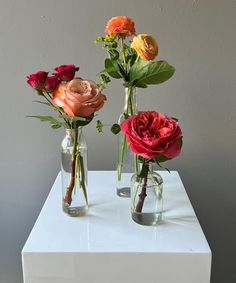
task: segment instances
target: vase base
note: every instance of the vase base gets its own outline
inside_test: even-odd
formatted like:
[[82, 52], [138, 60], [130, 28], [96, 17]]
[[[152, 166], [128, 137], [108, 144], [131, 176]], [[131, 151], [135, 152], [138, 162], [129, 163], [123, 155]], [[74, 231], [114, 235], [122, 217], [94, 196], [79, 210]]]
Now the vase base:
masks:
[[133, 212], [132, 215], [132, 219], [137, 223], [143, 225], [149, 226], [153, 226], [159, 224], [162, 220], [162, 213], [143, 213]]
[[86, 206], [76, 207], [71, 207], [63, 204], [63, 212], [64, 212], [68, 215], [72, 217], [78, 217], [86, 215], [88, 208]]
[[117, 189], [116, 191], [118, 196], [121, 197], [126, 198], [130, 198], [131, 196], [131, 188], [129, 187], [123, 187], [121, 188], [117, 188]]

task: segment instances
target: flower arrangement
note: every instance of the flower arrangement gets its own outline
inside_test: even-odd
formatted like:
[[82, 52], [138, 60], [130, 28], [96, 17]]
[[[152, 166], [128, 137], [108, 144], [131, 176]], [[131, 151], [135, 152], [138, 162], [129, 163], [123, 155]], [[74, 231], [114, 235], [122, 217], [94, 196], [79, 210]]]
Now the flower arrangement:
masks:
[[72, 201], [72, 193], [75, 188], [75, 185], [78, 180], [79, 186], [83, 191], [87, 206], [88, 202], [85, 181], [85, 175], [83, 163], [83, 158], [79, 150], [80, 136], [78, 136], [79, 128], [82, 128], [93, 120], [95, 112], [102, 108], [106, 100], [106, 96], [102, 94], [101, 89], [94, 81], [83, 79], [79, 77], [75, 77], [75, 73], [80, 69], [71, 64], [69, 65], [62, 65], [55, 68], [53, 74], [49, 76], [49, 72], [39, 71], [37, 73], [27, 76], [27, 82], [43, 100], [35, 101], [38, 103], [45, 105], [58, 114], [57, 118], [50, 116], [27, 116], [30, 117], [36, 118], [43, 122], [49, 122], [54, 130], [62, 127], [73, 132], [72, 138], [73, 140], [73, 149], [71, 157], [71, 174], [70, 181], [66, 189], [66, 192], [63, 198], [64, 205], [70, 206]]
[[[150, 85], [156, 85], [164, 82], [171, 78], [175, 72], [175, 68], [163, 60], [155, 61], [154, 60], [158, 54], [158, 45], [156, 40], [152, 35], [146, 34], [136, 34], [134, 21], [130, 18], [126, 16], [118, 16], [110, 19], [107, 24], [105, 30], [105, 36], [100, 36], [95, 39], [95, 43], [101, 43], [103, 48], [107, 51], [108, 56], [105, 60], [105, 68], [99, 73], [104, 85], [111, 81], [111, 78], [118, 79], [122, 79], [126, 92], [126, 99], [123, 116], [123, 120], [126, 119], [135, 114], [134, 92], [135, 88], [146, 88]], [[118, 179], [121, 179], [125, 150], [127, 146], [127, 142], [124, 135], [121, 150], [121, 154], [118, 166]], [[115, 123], [111, 129], [114, 134], [120, 133], [120, 123]], [[138, 172], [138, 166], [137, 157], [135, 157], [135, 171]], [[130, 36], [134, 36], [131, 40], [127, 41]]]
[[142, 164], [141, 172], [137, 176], [137, 183], [143, 181], [142, 189], [136, 206], [132, 209], [141, 214], [145, 198], [147, 195], [146, 191], [147, 189], [147, 180], [149, 172], [149, 163], [157, 163], [161, 168], [161, 163], [174, 158], [180, 154], [182, 145], [182, 132], [180, 127], [176, 118], [172, 118], [161, 113], [153, 111], [148, 111], [146, 112], [140, 112], [137, 114], [130, 117], [121, 124], [121, 130], [125, 135], [132, 151], [137, 154]]

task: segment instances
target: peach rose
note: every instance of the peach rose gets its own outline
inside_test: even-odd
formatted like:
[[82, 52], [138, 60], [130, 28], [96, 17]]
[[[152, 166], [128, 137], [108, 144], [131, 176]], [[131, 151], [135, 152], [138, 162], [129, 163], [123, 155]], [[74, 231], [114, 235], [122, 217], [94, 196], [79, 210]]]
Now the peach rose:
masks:
[[109, 35], [117, 34], [125, 36], [130, 36], [134, 34], [135, 32], [134, 21], [130, 18], [126, 16], [116, 16], [118, 17], [114, 17], [109, 20], [106, 26], [105, 32], [108, 36]]
[[100, 90], [94, 81], [86, 80], [81, 79], [83, 78], [76, 78], [66, 83], [64, 82], [60, 83], [58, 87], [54, 90], [53, 95], [53, 103], [59, 107], [63, 108], [64, 112], [70, 116], [76, 116], [87, 117], [100, 109], [104, 104], [105, 99], [106, 101], [106, 96], [102, 94]]
[[133, 40], [131, 44], [131, 47], [134, 48], [139, 55], [142, 59], [147, 61], [152, 60], [157, 56], [158, 52], [158, 46], [156, 40], [151, 35], [145, 34], [139, 34], [133, 38]]

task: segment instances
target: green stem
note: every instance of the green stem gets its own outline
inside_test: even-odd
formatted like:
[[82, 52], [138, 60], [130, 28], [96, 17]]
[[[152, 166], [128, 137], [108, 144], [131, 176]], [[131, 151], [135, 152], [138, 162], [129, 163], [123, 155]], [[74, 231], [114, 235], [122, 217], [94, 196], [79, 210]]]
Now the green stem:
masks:
[[126, 143], [126, 137], [123, 133], [123, 139], [122, 143], [121, 156], [118, 166], [118, 181], [121, 181], [121, 177], [122, 173], [123, 165], [125, 153]]
[[[133, 87], [129, 87], [126, 91], [126, 98], [125, 102], [124, 115], [125, 119], [130, 116], [134, 115], [135, 113], [135, 108], [134, 95], [133, 91], [134, 91]], [[125, 154], [125, 150], [127, 146], [126, 138], [124, 134], [123, 137], [123, 138], [121, 150], [121, 155], [118, 166], [117, 170], [118, 172], [118, 181], [122, 180], [121, 179], [122, 172], [124, 159]], [[134, 156], [134, 165], [135, 173], [138, 173], [138, 158], [135, 154]]]
[[130, 114], [133, 115], [135, 114], [135, 106], [134, 103], [135, 105], [133, 92], [134, 91], [133, 88], [130, 88], [130, 92], [129, 96], [130, 102]]
[[81, 189], [82, 189], [86, 204], [87, 208], [89, 206], [88, 201], [87, 193], [86, 189], [85, 178], [85, 174], [84, 165], [83, 158], [79, 153], [79, 159], [81, 171], [81, 182], [80, 180], [81, 185]]
[[[81, 154], [82, 153], [78, 150], [77, 155], [77, 160], [78, 166], [77, 171], [77, 175], [79, 187], [80, 188], [82, 189], [86, 204], [87, 208], [89, 206], [88, 204], [88, 200], [86, 188], [86, 180], [84, 164], [83, 157]], [[78, 149], [79, 149], [80, 148], [80, 144], [82, 135], [82, 131], [83, 129], [81, 126], [80, 131], [78, 143]]]
[[125, 38], [121, 37], [121, 51], [124, 63], [125, 72], [127, 73], [127, 63], [125, 54], [124, 39]]
[[139, 61], [140, 55], [138, 54], [136, 58], [135, 63], [137, 63]]
[[139, 172], [138, 167], [138, 155], [134, 154], [134, 171], [137, 176]]
[[73, 147], [71, 161], [71, 177], [70, 182], [66, 190], [66, 194], [64, 198], [64, 203], [70, 205], [71, 205], [72, 199], [72, 193], [75, 186], [76, 173], [75, 168], [76, 170], [76, 155], [78, 143], [78, 128], [74, 129], [74, 137], [72, 137], [73, 141]]

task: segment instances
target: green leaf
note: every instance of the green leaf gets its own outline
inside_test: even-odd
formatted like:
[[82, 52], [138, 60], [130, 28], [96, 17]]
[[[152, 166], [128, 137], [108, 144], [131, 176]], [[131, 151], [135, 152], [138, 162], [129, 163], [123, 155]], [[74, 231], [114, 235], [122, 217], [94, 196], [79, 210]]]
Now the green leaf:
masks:
[[121, 74], [119, 72], [119, 68], [116, 60], [114, 60], [107, 58], [105, 61], [105, 71], [112, 77], [117, 79], [122, 78]]
[[182, 135], [179, 139], [180, 146], [182, 149], [183, 143], [183, 137]]
[[140, 60], [134, 64], [131, 68], [130, 73], [130, 84], [137, 85], [145, 85], [143, 84], [150, 85], [159, 84], [164, 82], [171, 78], [175, 72], [175, 68], [167, 63], [166, 61], [160, 61], [152, 62], [141, 60]]
[[119, 52], [115, 49], [110, 49], [108, 50], [110, 57], [110, 59], [113, 60], [117, 60], [119, 57]]
[[60, 110], [58, 109], [60, 108], [53, 105], [48, 102], [40, 101], [33, 101], [33, 102], [45, 105], [51, 108], [56, 111]]
[[165, 155], [160, 154], [156, 157], [152, 159], [158, 164], [159, 163], [165, 162], [171, 159], [171, 158], [166, 157]]
[[134, 64], [133, 65], [130, 70], [130, 83], [134, 82], [141, 78], [146, 74], [149, 67], [150, 62], [148, 61], [140, 60]]
[[111, 81], [110, 77], [106, 75], [103, 73], [99, 73], [97, 76], [99, 77], [100, 83], [97, 83], [97, 86], [101, 89], [102, 89], [106, 88], [107, 84]]
[[177, 122], [178, 122], [178, 118], [172, 117], [171, 118]]
[[34, 103], [38, 103], [43, 104], [49, 106], [50, 106], [52, 105], [48, 102], [40, 101], [33, 101]]
[[156, 162], [159, 167], [164, 169], [170, 173], [170, 171], [167, 167], [163, 167], [159, 162]]
[[147, 88], [147, 84], [139, 82], [137, 82], [135, 86], [141, 88]]
[[87, 118], [86, 117], [74, 116], [70, 116], [64, 113], [61, 114], [57, 117], [62, 118], [63, 118], [75, 121], [87, 121]]
[[41, 96], [43, 96], [43, 91], [39, 89], [35, 89], [36, 93]]
[[98, 36], [94, 41], [94, 44], [96, 44], [102, 41], [103, 41], [103, 37], [102, 36]]
[[51, 128], [56, 129], [60, 128], [61, 127], [63, 126], [59, 124], [55, 124], [51, 126]]
[[113, 124], [111, 128], [111, 132], [116, 135], [121, 131], [120, 125], [118, 124]]
[[103, 126], [104, 126], [102, 122], [99, 120], [97, 120], [96, 125], [96, 127], [99, 133], [103, 133]]
[[114, 41], [110, 43], [108, 47], [110, 49], [115, 49], [119, 46], [118, 45], [116, 41]]
[[111, 35], [107, 35], [104, 37], [103, 38], [104, 43], [105, 42], [109, 42], [113, 43], [116, 39], [117, 35], [113, 34]]
[[70, 116], [64, 113], [58, 116], [59, 118], [63, 118], [69, 120], [73, 127], [74, 128], [81, 127], [79, 126], [84, 126], [88, 124], [93, 120], [94, 116], [94, 114], [91, 115], [87, 117], [74, 116]]
[[143, 163], [145, 158], [139, 155], [138, 154], [138, 158], [139, 162]]
[[117, 62], [117, 63], [119, 70], [120, 74], [121, 74], [125, 81], [128, 81], [128, 77], [124, 68], [123, 67], [121, 62]]
[[28, 117], [35, 118], [40, 120], [42, 122], [50, 122], [48, 123], [52, 124], [52, 128], [55, 129], [57, 129], [63, 126], [64, 128], [66, 125], [66, 124], [62, 122], [59, 121], [53, 117], [49, 116], [25, 116]]

